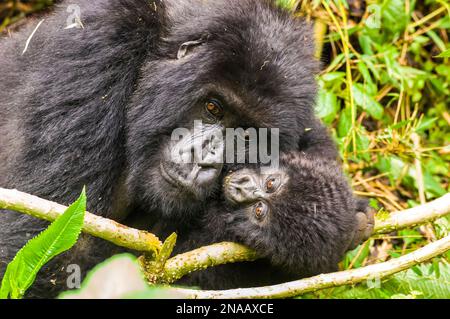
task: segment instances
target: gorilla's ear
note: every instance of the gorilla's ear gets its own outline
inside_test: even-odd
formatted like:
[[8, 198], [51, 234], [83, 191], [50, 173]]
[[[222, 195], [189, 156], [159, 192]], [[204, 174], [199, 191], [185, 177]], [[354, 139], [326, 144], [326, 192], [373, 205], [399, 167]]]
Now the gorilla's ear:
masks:
[[182, 43], [179, 48], [177, 54], [177, 59], [179, 60], [187, 56], [194, 48], [199, 46], [203, 44], [207, 41], [209, 35], [205, 34], [199, 39]]

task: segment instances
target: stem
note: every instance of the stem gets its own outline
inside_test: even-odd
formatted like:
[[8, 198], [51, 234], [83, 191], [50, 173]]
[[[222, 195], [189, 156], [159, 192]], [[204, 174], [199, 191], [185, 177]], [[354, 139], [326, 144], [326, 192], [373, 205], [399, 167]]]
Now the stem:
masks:
[[[159, 239], [154, 235], [148, 232], [127, 227], [112, 220], [86, 212], [83, 227], [83, 232], [106, 240], [123, 247], [143, 252], [158, 253], [162, 245]], [[49, 221], [53, 221], [62, 214], [63, 214], [67, 207], [44, 199], [15, 190], [0, 188], [0, 209], [11, 210]]]
[[[218, 243], [181, 254], [168, 259], [165, 263], [163, 272], [161, 276], [164, 282], [171, 283], [194, 271], [217, 265], [235, 262], [250, 261], [257, 259], [257, 254], [252, 250], [236, 243]], [[117, 245], [139, 251], [153, 253], [157, 256], [161, 250], [162, 244], [156, 236], [148, 232], [130, 228], [108, 219], [86, 212], [83, 232], [109, 241]], [[379, 234], [384, 233], [429, 222], [444, 216], [450, 212], [450, 193], [429, 203], [402, 211], [392, 213], [386, 218], [376, 218], [374, 233]], [[64, 212], [67, 207], [22, 192], [0, 188], [0, 209], [12, 210], [30, 215], [44, 220], [53, 221]]]
[[[251, 261], [257, 259], [256, 253], [252, 250], [241, 245], [230, 243], [221, 243], [208, 246], [178, 255], [168, 260], [165, 266], [166, 282], [173, 282], [194, 271], [217, 265], [234, 262]], [[388, 217], [383, 219], [379, 218], [375, 220], [374, 234], [379, 234], [388, 233], [392, 231], [417, 225], [429, 222], [444, 216], [450, 213], [450, 193], [440, 198], [426, 204], [402, 211], [391, 213]]]
[[442, 239], [427, 245], [413, 252], [398, 258], [392, 259], [386, 262], [371, 265], [361, 268], [338, 272], [325, 274], [277, 285], [255, 288], [235, 289], [219, 291], [215, 291], [183, 289], [173, 289], [188, 298], [217, 299], [260, 298], [286, 298], [298, 296], [302, 294], [327, 288], [359, 283], [366, 280], [381, 279], [407, 269], [413, 266], [431, 259], [444, 253], [450, 249], [450, 235]]
[[247, 261], [252, 261], [258, 259], [256, 252], [240, 244], [228, 242], [224, 242], [202, 247], [185, 253], [174, 256], [167, 261], [164, 268], [164, 282], [171, 283], [192, 272], [208, 268], [209, 267], [223, 264]]
[[450, 213], [450, 193], [449, 193], [429, 203], [401, 211], [390, 213], [388, 218], [384, 219], [377, 218], [375, 225], [374, 233], [388, 233], [394, 230], [415, 226], [433, 221]]

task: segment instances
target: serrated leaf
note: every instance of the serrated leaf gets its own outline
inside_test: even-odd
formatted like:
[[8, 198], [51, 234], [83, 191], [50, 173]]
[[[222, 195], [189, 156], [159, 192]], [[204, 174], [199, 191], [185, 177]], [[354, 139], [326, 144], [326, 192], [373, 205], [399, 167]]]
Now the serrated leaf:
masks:
[[0, 298], [4, 299], [10, 297], [15, 299], [23, 297], [26, 291], [32, 284], [41, 268], [54, 257], [69, 249], [75, 244], [82, 229], [86, 207], [86, 196], [84, 188], [79, 198], [60, 216], [46, 229], [27, 243], [16, 255], [12, 262], [8, 264], [2, 283], [0, 290]]

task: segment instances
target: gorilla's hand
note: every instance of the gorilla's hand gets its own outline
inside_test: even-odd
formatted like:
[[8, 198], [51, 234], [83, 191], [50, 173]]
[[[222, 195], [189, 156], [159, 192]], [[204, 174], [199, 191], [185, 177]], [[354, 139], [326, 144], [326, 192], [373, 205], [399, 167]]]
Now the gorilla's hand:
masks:
[[374, 218], [375, 210], [367, 205], [365, 201], [360, 200], [358, 203], [358, 210], [355, 216], [356, 220], [356, 225], [354, 235], [352, 240], [349, 245], [348, 250], [352, 250], [356, 248], [360, 244], [366, 240], [372, 235], [374, 227]]

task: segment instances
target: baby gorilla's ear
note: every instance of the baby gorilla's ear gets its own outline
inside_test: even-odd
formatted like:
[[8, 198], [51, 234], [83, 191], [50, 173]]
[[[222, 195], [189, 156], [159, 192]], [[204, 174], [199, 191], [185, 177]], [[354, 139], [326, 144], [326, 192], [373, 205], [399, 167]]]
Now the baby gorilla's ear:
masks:
[[356, 224], [353, 238], [349, 245], [348, 250], [352, 250], [356, 248], [360, 244], [366, 240], [372, 235], [374, 227], [374, 218], [375, 210], [368, 206], [368, 201], [364, 199], [357, 199], [357, 211], [355, 216], [356, 220]]

